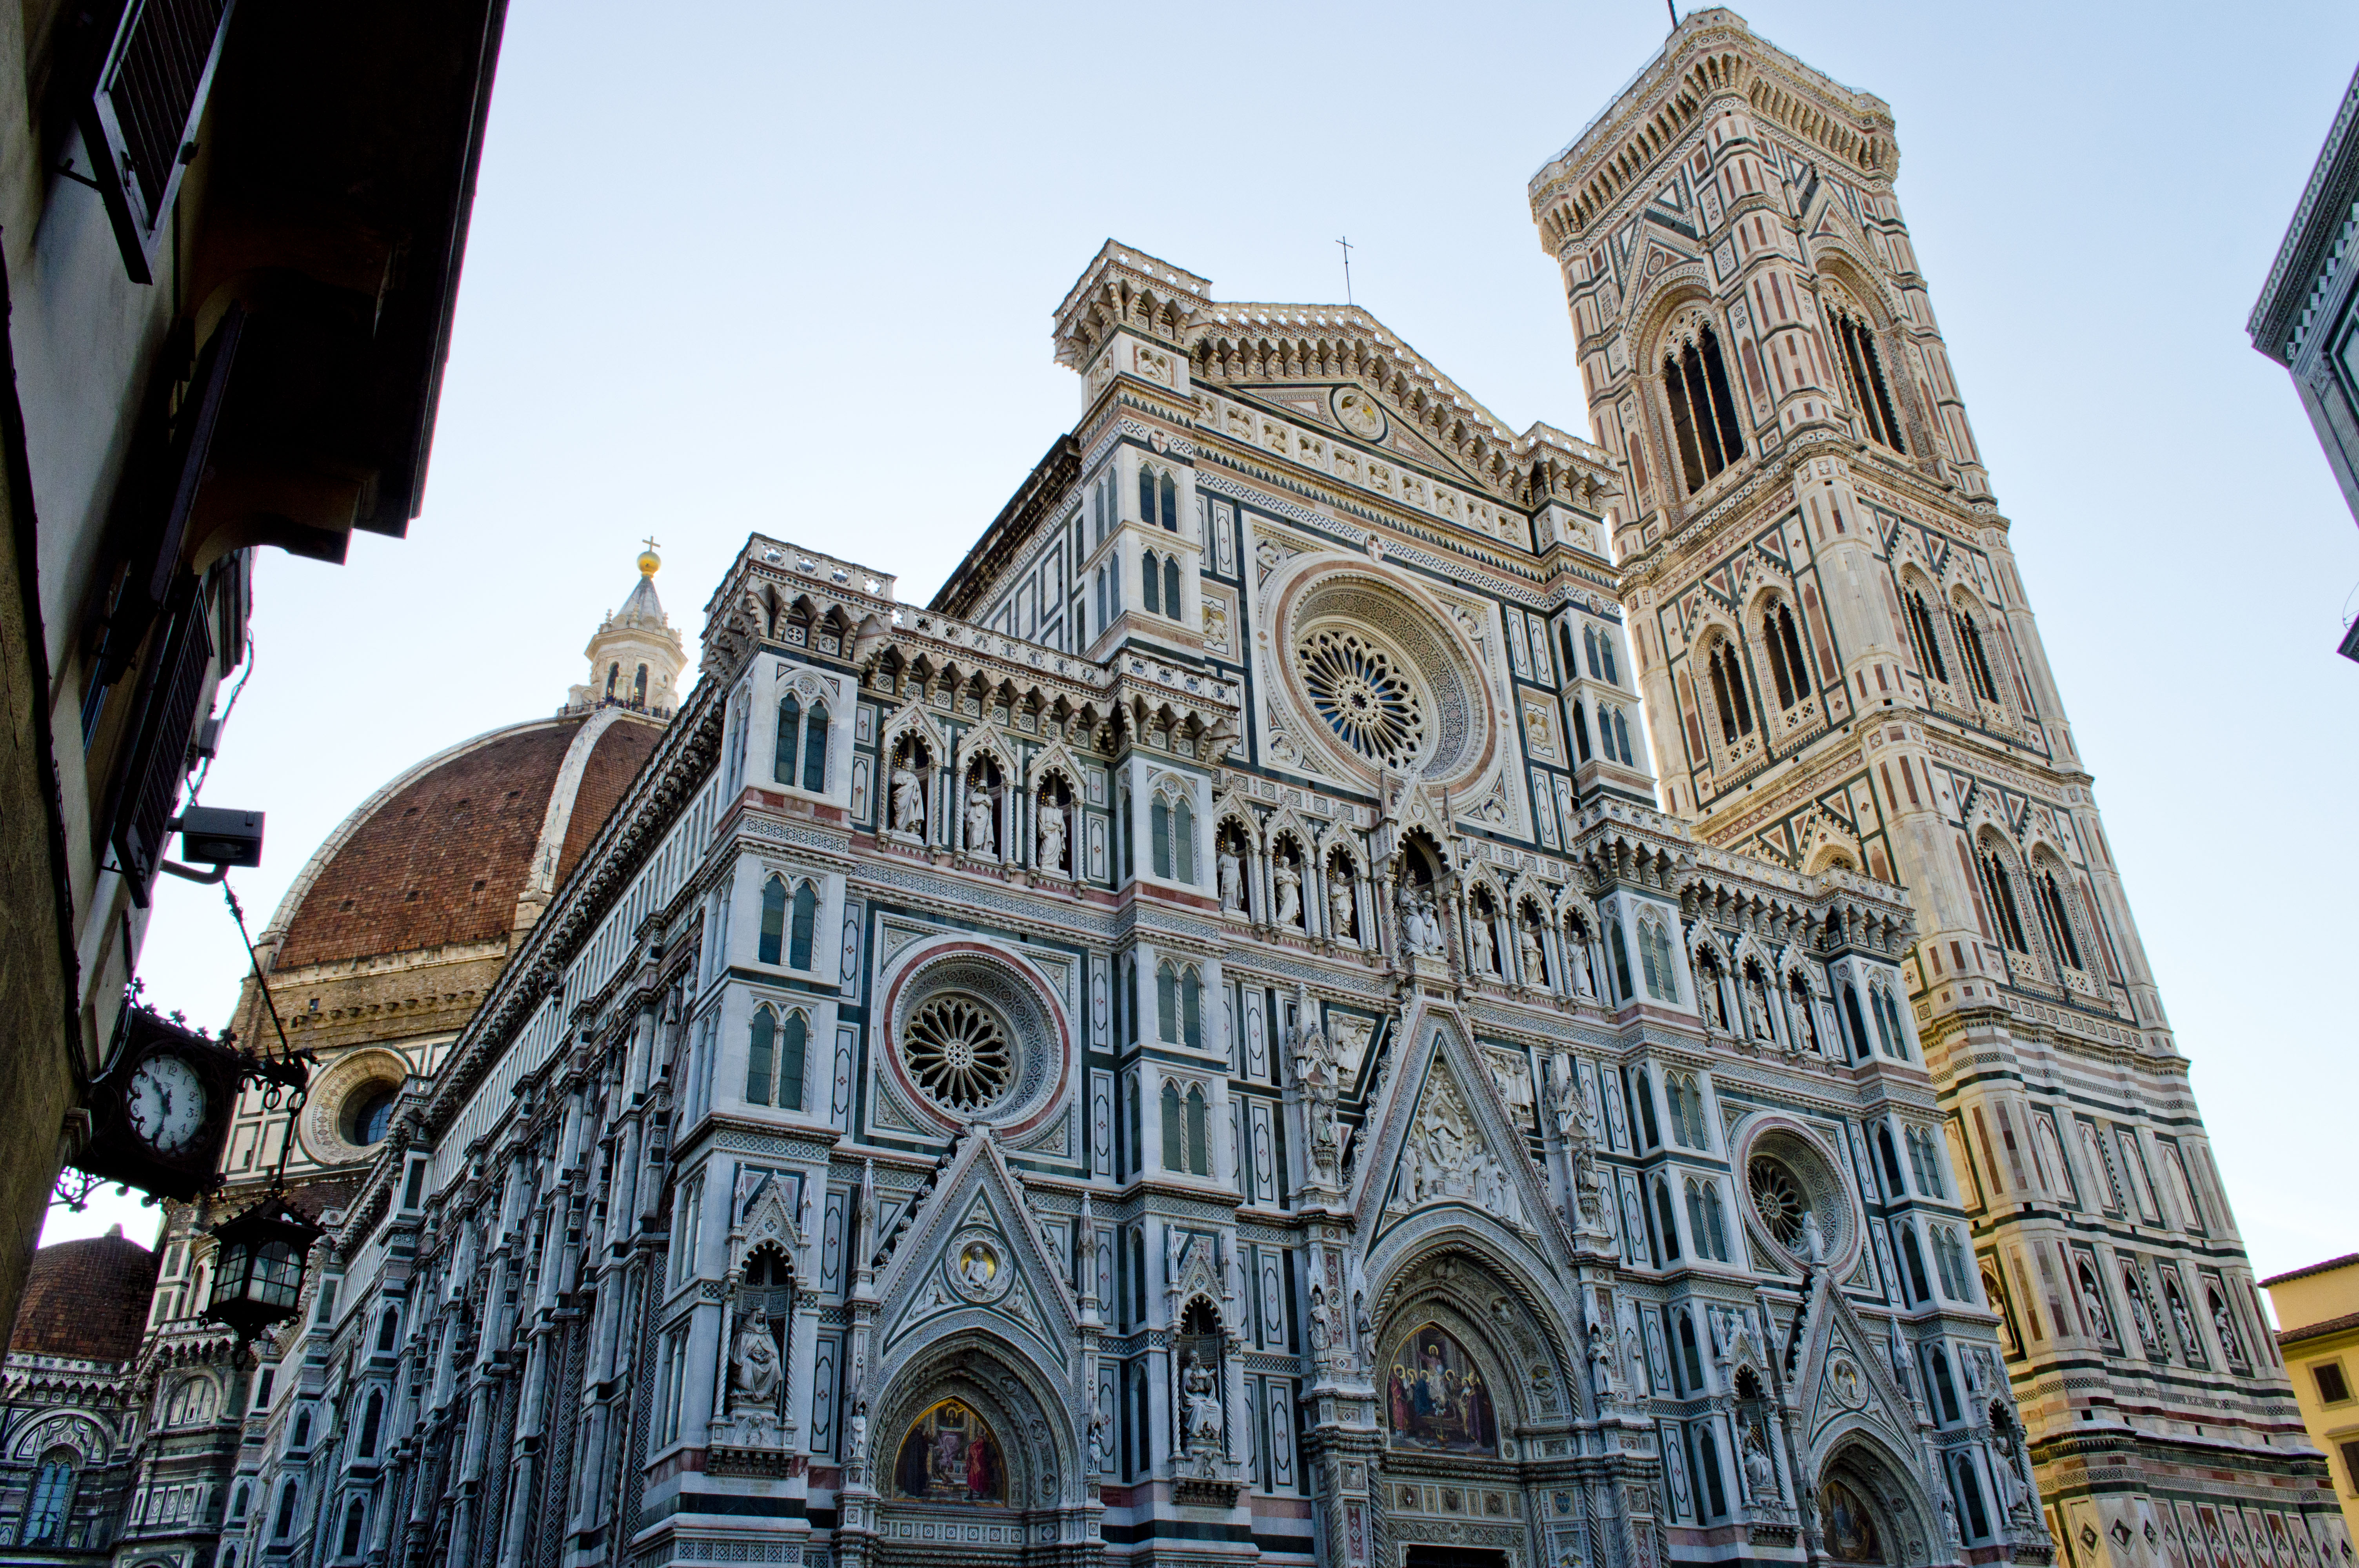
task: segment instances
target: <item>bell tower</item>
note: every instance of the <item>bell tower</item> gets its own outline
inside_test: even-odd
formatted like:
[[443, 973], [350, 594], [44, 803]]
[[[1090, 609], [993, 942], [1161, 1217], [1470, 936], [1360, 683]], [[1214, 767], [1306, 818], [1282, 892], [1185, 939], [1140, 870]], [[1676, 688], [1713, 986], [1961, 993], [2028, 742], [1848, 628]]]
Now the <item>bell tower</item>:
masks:
[[[1811, 875], [1860, 872], [1907, 886], [1922, 933], [1904, 967], [1976, 1244], [1980, 1298], [1996, 1318], [2049, 1525], [2080, 1567], [2173, 1559], [2210, 1562], [2210, 1542], [2260, 1530], [2234, 1510], [2267, 1493], [2323, 1556], [2345, 1551], [2332, 1484], [2306, 1441], [2173, 1039], [2027, 598], [1892, 186], [1899, 162], [1891, 109], [1770, 46], [1729, 10], [1692, 13], [1633, 82], [1529, 183], [1539, 239], [1561, 268], [1594, 435], [1622, 467], [1628, 503], [1614, 522], [1616, 562], [1664, 802], [1714, 846], [1762, 855]], [[1987, 1389], [1958, 1418], [1966, 1431], [2012, 1419]], [[1856, 1063], [1884, 1051], [1854, 1015], [1845, 1044]]]

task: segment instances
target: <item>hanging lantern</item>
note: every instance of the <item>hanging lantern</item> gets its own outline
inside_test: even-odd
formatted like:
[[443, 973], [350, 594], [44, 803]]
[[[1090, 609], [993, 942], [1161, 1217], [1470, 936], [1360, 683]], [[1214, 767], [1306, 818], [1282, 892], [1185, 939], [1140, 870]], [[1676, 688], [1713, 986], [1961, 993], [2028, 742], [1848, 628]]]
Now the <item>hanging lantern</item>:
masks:
[[324, 1231], [275, 1189], [257, 1203], [211, 1228], [217, 1246], [212, 1299], [204, 1317], [233, 1328], [242, 1342], [253, 1339], [262, 1329], [292, 1317], [297, 1314], [308, 1250]]

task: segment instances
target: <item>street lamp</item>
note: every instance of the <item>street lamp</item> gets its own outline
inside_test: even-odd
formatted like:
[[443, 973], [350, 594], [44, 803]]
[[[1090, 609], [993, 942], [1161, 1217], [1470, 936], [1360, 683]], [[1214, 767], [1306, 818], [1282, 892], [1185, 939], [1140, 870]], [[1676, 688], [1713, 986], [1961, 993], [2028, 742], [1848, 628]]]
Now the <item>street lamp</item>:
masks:
[[321, 1227], [289, 1204], [276, 1188], [257, 1203], [211, 1228], [217, 1247], [212, 1299], [204, 1317], [233, 1328], [242, 1344], [250, 1341], [264, 1328], [296, 1315], [308, 1251], [323, 1232]]

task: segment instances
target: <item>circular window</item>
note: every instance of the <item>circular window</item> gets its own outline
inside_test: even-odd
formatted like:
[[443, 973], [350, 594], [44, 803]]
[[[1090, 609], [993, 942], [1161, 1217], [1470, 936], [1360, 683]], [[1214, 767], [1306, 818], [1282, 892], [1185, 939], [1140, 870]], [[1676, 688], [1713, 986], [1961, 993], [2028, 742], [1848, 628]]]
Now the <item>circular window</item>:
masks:
[[889, 983], [889, 1050], [884, 1054], [895, 1087], [887, 1090], [905, 1112], [951, 1128], [979, 1119], [1018, 1130], [1049, 1113], [1068, 1081], [1069, 1036], [1052, 990], [1022, 961], [981, 944], [954, 938], [918, 952]]
[[1816, 1228], [1822, 1264], [1839, 1273], [1847, 1271], [1859, 1242], [1859, 1231], [1833, 1157], [1801, 1125], [1777, 1118], [1758, 1124], [1740, 1143], [1747, 1194], [1758, 1229], [1773, 1245], [1799, 1263], [1810, 1260], [1812, 1227]]
[[1423, 697], [1397, 668], [1390, 653], [1361, 633], [1343, 628], [1321, 628], [1302, 638], [1296, 649], [1297, 666], [1313, 708], [1334, 733], [1363, 758], [1391, 769], [1406, 769], [1420, 758], [1426, 743], [1428, 726]]
[[394, 1087], [381, 1084], [373, 1086], [349, 1098], [345, 1112], [343, 1134], [347, 1141], [361, 1147], [372, 1146], [383, 1141], [386, 1134], [397, 1093]]
[[1014, 1080], [1014, 1051], [1007, 1031], [995, 1013], [970, 996], [951, 992], [930, 998], [913, 1010], [903, 1030], [904, 1054], [913, 1077], [935, 1100], [953, 1110], [968, 1112], [987, 1108], [1004, 1097]]
[[1763, 1222], [1779, 1244], [1790, 1250], [1800, 1250], [1805, 1234], [1805, 1219], [1810, 1209], [1801, 1185], [1787, 1167], [1772, 1157], [1757, 1156], [1749, 1163], [1748, 1181], [1752, 1200]]
[[1286, 628], [1287, 687], [1299, 726], [1341, 765], [1357, 773], [1408, 774], [1448, 787], [1473, 782], [1494, 761], [1493, 701], [1465, 629], [1463, 633], [1378, 569], [1331, 562], [1307, 563], [1292, 584], [1274, 589], [1277, 620]]

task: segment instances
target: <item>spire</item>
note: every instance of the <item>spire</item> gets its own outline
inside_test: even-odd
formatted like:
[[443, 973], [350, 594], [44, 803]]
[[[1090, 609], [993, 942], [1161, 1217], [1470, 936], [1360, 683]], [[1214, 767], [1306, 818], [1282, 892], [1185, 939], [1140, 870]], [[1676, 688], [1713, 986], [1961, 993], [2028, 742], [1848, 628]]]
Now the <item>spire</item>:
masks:
[[677, 680], [686, 663], [679, 634], [669, 625], [652, 580], [662, 564], [654, 538], [648, 537], [636, 561], [639, 577], [619, 611], [606, 616], [584, 650], [591, 665], [587, 683], [571, 687], [565, 711], [575, 712], [613, 705], [669, 719], [677, 704]]

